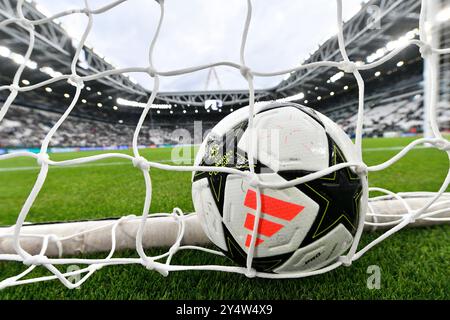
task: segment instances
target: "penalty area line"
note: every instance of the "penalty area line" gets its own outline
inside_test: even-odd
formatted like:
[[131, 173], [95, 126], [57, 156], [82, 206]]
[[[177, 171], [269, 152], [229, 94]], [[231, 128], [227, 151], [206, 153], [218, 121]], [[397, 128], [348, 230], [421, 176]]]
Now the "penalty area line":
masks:
[[[101, 167], [108, 166], [131, 165], [131, 162], [126, 162], [122, 161], [120, 162], [96, 163], [81, 164], [77, 165], [63, 166], [50, 166], [51, 169], [78, 168]], [[384, 147], [364, 148], [362, 152], [374, 152], [393, 151], [397, 151], [401, 150], [406, 146], [393, 146], [391, 147]], [[0, 173], [3, 172], [28, 171], [31, 170], [37, 170], [41, 167], [37, 166], [26, 166], [22, 167], [18, 167], [0, 168]], [[168, 159], [162, 160], [156, 160], [155, 162], [165, 163], [169, 163], [174, 161]], [[423, 149], [428, 148], [425, 146], [418, 146], [413, 149]]]

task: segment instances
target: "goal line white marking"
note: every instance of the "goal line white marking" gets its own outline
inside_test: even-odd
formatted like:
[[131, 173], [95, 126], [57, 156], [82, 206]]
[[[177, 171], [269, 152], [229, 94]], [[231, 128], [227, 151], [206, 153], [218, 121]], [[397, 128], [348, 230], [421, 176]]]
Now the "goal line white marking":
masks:
[[[363, 148], [362, 152], [369, 152], [386, 151], [392, 151], [401, 150], [405, 148], [405, 146], [393, 146], [391, 147], [383, 147], [367, 148]], [[417, 146], [412, 150], [417, 149], [424, 149], [428, 147], [424, 146]]]
[[[131, 162], [120, 161], [122, 162], [93, 163], [83, 164], [78, 165], [62, 166], [52, 166], [49, 168], [53, 169], [76, 168], [82, 168], [110, 166], [127, 165], [132, 165]], [[24, 166], [22, 167], [18, 167], [0, 168], [0, 172], [11, 172], [20, 171], [37, 170], [41, 167], [37, 166]], [[370, 152], [391, 151], [402, 150], [405, 146], [394, 146], [392, 147], [387, 147], [367, 148], [363, 149], [363, 152]], [[162, 160], [157, 160], [154, 162], [169, 163], [174, 161], [168, 159], [164, 159]], [[426, 146], [419, 146], [414, 149], [422, 149], [426, 148]]]

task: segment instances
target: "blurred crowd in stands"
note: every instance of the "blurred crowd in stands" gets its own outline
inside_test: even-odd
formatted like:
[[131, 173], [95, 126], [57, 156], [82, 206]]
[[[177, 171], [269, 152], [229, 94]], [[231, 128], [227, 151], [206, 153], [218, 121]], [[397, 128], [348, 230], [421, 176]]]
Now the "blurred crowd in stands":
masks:
[[[386, 101], [366, 103], [364, 121], [364, 136], [369, 137], [385, 136], [386, 132], [402, 134], [414, 134], [422, 132], [423, 112], [423, 97], [419, 94], [405, 98], [397, 99], [391, 97]], [[51, 146], [58, 147], [90, 147], [131, 146], [135, 125], [90, 120], [69, 116], [57, 131], [51, 141]], [[25, 107], [13, 105], [7, 113], [5, 118], [0, 123], [0, 147], [39, 147], [46, 135], [61, 116], [61, 114]], [[178, 122], [171, 127], [167, 125], [163, 127], [144, 125], [139, 136], [138, 144], [147, 146], [191, 143], [194, 135], [194, 127], [193, 123], [182, 123]], [[343, 128], [350, 136], [354, 135], [356, 123], [356, 104], [349, 105], [323, 112]], [[438, 119], [441, 129], [450, 130], [450, 109], [447, 103], [440, 103], [438, 107]], [[212, 127], [215, 123], [208, 123], [202, 127], [203, 133]]]

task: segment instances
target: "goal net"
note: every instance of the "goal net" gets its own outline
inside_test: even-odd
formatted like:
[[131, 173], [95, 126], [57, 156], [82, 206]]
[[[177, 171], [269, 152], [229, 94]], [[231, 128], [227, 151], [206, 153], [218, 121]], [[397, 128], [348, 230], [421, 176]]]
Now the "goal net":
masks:
[[[126, 0], [114, 1], [100, 8], [92, 8], [87, 0], [83, 8], [64, 11], [42, 19], [33, 19], [23, 14], [24, 0], [18, 0], [14, 15], [0, 22], [0, 29], [13, 25], [29, 33], [28, 49], [18, 67], [11, 85], [0, 86], [0, 91], [9, 91], [7, 99], [0, 109], [0, 123], [4, 118], [19, 93], [39, 89], [58, 81], [67, 81], [77, 89], [64, 113], [49, 131], [42, 143], [39, 154], [25, 151], [0, 155], [0, 160], [25, 157], [35, 159], [40, 167], [39, 173], [32, 189], [17, 216], [16, 223], [8, 228], [0, 228], [0, 261], [11, 261], [23, 263], [28, 267], [20, 274], [0, 281], [0, 288], [47, 280], [58, 279], [69, 288], [78, 287], [97, 271], [104, 267], [122, 264], [140, 264], [150, 270], [154, 270], [165, 276], [174, 271], [195, 270], [211, 270], [240, 273], [250, 277], [281, 278], [298, 278], [321, 274], [343, 265], [348, 266], [371, 248], [408, 225], [426, 225], [450, 221], [450, 195], [446, 193], [450, 180], [450, 170], [437, 192], [405, 192], [395, 193], [382, 188], [368, 187], [367, 173], [384, 170], [400, 160], [416, 147], [423, 145], [440, 150], [450, 156], [450, 144], [441, 133], [437, 122], [436, 101], [440, 88], [436, 76], [439, 72], [438, 56], [450, 53], [450, 48], [440, 48], [433, 45], [429, 28], [433, 23], [433, 14], [429, 8], [433, 0], [422, 0], [419, 27], [419, 39], [411, 39], [371, 63], [361, 64], [350, 60], [346, 48], [343, 30], [342, 0], [337, 0], [336, 24], [341, 61], [323, 61], [296, 66], [289, 69], [269, 72], [254, 70], [246, 63], [245, 56], [248, 32], [252, 17], [252, 1], [246, 0], [247, 12], [242, 33], [239, 63], [223, 61], [175, 70], [160, 70], [153, 62], [153, 55], [164, 19], [164, 0], [157, 0], [160, 8], [160, 15], [156, 32], [150, 44], [148, 66], [109, 70], [84, 77], [77, 73], [77, 64], [95, 18], [119, 5]], [[176, 207], [172, 213], [150, 213], [152, 198], [151, 168], [165, 170], [190, 172], [194, 171], [229, 172], [250, 180], [256, 187], [257, 195], [261, 196], [261, 182], [251, 165], [248, 171], [212, 166], [181, 166], [149, 161], [141, 155], [138, 142], [142, 127], [159, 92], [160, 79], [210, 69], [218, 66], [237, 69], [248, 83], [249, 101], [249, 129], [252, 129], [255, 110], [254, 78], [279, 76], [305, 69], [331, 67], [354, 76], [358, 86], [358, 99], [355, 144], [359, 161], [339, 164], [296, 180], [298, 184], [304, 183], [346, 167], [352, 167], [363, 180], [363, 191], [358, 228], [351, 248], [334, 263], [314, 271], [291, 272], [279, 274], [260, 272], [253, 269], [252, 264], [255, 248], [255, 240], [249, 245], [247, 267], [214, 265], [176, 265], [171, 263], [174, 255], [181, 250], [201, 250], [209, 254], [224, 255], [220, 252], [203, 246], [209, 243], [199, 224], [195, 213], [186, 214]], [[31, 225], [27, 225], [27, 216], [46, 180], [50, 168], [83, 164], [113, 158], [129, 160], [141, 173], [145, 184], [145, 197], [142, 214], [138, 216], [126, 216], [113, 220]], [[427, 91], [424, 109], [429, 130], [426, 137], [416, 139], [387, 161], [369, 166], [364, 163], [362, 155], [362, 146], [364, 111], [364, 82], [360, 72], [373, 69], [393, 58], [409, 46], [417, 46], [426, 65], [425, 87]], [[74, 109], [87, 83], [113, 75], [132, 73], [144, 73], [154, 79], [151, 95], [143, 109], [132, 139], [132, 155], [113, 152], [61, 161], [51, 159], [48, 150], [51, 141], [57, 131]], [[48, 80], [32, 85], [21, 85], [22, 76], [35, 46], [36, 27], [65, 16], [82, 13], [86, 15], [89, 21], [73, 57], [70, 73], [58, 75]], [[358, 248], [363, 231], [384, 228], [386, 232], [364, 247]], [[116, 251], [133, 247], [139, 255], [135, 258], [117, 258], [113, 256]], [[37, 267], [48, 269], [53, 275], [35, 278], [26, 277]], [[106, 257], [101, 259], [87, 259], [75, 255], [89, 252], [107, 252]], [[167, 252], [156, 256], [148, 256], [145, 249], [152, 247], [168, 247]], [[256, 225], [251, 238], [256, 239], [262, 204], [257, 200]], [[75, 264], [86, 266], [78, 270], [62, 272], [58, 266]], [[255, 150], [249, 147], [249, 159], [253, 159]], [[369, 192], [377, 192], [377, 197], [369, 197]], [[77, 275], [81, 277], [75, 283], [71, 279]], [[265, 183], [264, 188], [271, 188], [271, 183]]]

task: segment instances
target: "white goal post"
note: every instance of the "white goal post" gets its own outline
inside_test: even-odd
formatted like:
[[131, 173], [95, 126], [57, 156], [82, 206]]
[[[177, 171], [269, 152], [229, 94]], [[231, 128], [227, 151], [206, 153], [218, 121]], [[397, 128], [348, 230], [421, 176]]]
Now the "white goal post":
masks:
[[[196, 270], [211, 270], [240, 273], [250, 277], [281, 278], [300, 278], [324, 273], [343, 265], [348, 266], [372, 247], [408, 225], [426, 225], [450, 221], [450, 195], [445, 193], [450, 182], [450, 169], [437, 192], [396, 193], [376, 187], [368, 188], [367, 173], [384, 170], [400, 160], [416, 147], [424, 144], [440, 150], [450, 156], [450, 144], [442, 135], [438, 126], [435, 100], [430, 100], [426, 111], [430, 127], [430, 136], [415, 140], [390, 159], [380, 164], [369, 166], [362, 161], [362, 139], [364, 112], [364, 83], [360, 71], [373, 69], [397, 55], [408, 46], [418, 46], [425, 61], [432, 61], [437, 55], [450, 53], [450, 48], [442, 49], [431, 45], [425, 30], [427, 19], [427, 8], [432, 0], [422, 0], [419, 30], [420, 38], [409, 41], [374, 62], [362, 64], [351, 61], [348, 56], [343, 33], [342, 0], [336, 0], [338, 40], [342, 61], [324, 61], [301, 65], [284, 70], [265, 72], [254, 70], [246, 63], [245, 55], [248, 32], [252, 17], [252, 1], [246, 0], [247, 12], [242, 36], [239, 62], [222, 61], [178, 70], [162, 71], [153, 62], [153, 54], [164, 18], [164, 0], [157, 0], [160, 6], [160, 17], [156, 33], [150, 45], [148, 66], [111, 70], [87, 76], [78, 76], [76, 65], [95, 16], [110, 10], [126, 0], [114, 1], [100, 8], [92, 9], [88, 0], [83, 8], [65, 11], [40, 20], [31, 20], [24, 16], [22, 10], [24, 0], [18, 0], [16, 15], [0, 22], [0, 29], [13, 24], [31, 34], [28, 49], [10, 85], [0, 86], [0, 90], [9, 91], [8, 97], [0, 110], [0, 123], [19, 93], [37, 89], [58, 81], [68, 81], [76, 88], [76, 92], [65, 112], [46, 135], [38, 154], [23, 152], [0, 155], [0, 160], [24, 157], [36, 159], [40, 167], [38, 177], [13, 226], [0, 229], [0, 261], [16, 261], [26, 265], [27, 269], [20, 274], [0, 281], [0, 288], [47, 280], [58, 279], [69, 288], [79, 287], [95, 272], [104, 267], [120, 264], [138, 264], [165, 275], [173, 271]], [[355, 146], [358, 154], [358, 161], [342, 163], [288, 182], [284, 186], [261, 182], [254, 170], [253, 163], [255, 151], [250, 137], [248, 141], [249, 155], [249, 171], [242, 171], [234, 168], [198, 166], [178, 166], [149, 161], [142, 156], [138, 147], [138, 140], [141, 129], [159, 90], [160, 78], [191, 73], [220, 66], [238, 69], [248, 83], [249, 93], [249, 129], [253, 129], [253, 117], [255, 113], [255, 102], [254, 77], [273, 77], [309, 68], [330, 67], [354, 75], [358, 85], [359, 100], [357, 114]], [[257, 205], [251, 243], [249, 247], [246, 267], [214, 265], [175, 265], [171, 263], [172, 257], [180, 250], [201, 250], [211, 254], [223, 255], [221, 252], [200, 246], [208, 243], [195, 214], [185, 214], [177, 208], [171, 213], [149, 214], [152, 197], [151, 168], [183, 172], [200, 171], [233, 173], [248, 179], [260, 198], [262, 188], [281, 188], [308, 182], [346, 167], [351, 167], [362, 178], [363, 190], [358, 228], [352, 245], [348, 252], [332, 264], [313, 271], [303, 271], [278, 274], [256, 271], [252, 266], [261, 208], [260, 200]], [[145, 182], [146, 194], [142, 216], [128, 216], [115, 220], [33, 225], [27, 225], [27, 216], [46, 180], [50, 166], [66, 166], [97, 161], [112, 158], [120, 158], [131, 162], [140, 171]], [[132, 140], [133, 155], [110, 153], [61, 161], [52, 160], [48, 154], [48, 147], [52, 138], [73, 110], [86, 83], [108, 76], [136, 72], [147, 74], [155, 80], [152, 93], [142, 112]], [[89, 22], [73, 58], [71, 72], [34, 85], [20, 86], [20, 81], [26, 64], [32, 54], [36, 34], [35, 27], [74, 13], [82, 13], [88, 16]], [[364, 248], [357, 248], [364, 229], [388, 229]], [[436, 93], [440, 89], [433, 76], [439, 72], [437, 64], [428, 63], [426, 89]], [[39, 278], [26, 278], [35, 267], [47, 268], [53, 275]], [[137, 258], [114, 258], [117, 249], [135, 249], [138, 254]], [[166, 253], [155, 256], [148, 256], [144, 249], [161, 246], [170, 247]], [[61, 272], [57, 265], [85, 264], [83, 269], [70, 272]], [[107, 252], [107, 257], [87, 259], [77, 254], [92, 252]], [[72, 283], [68, 278], [75, 274], [83, 275], [79, 281]], [[385, 195], [370, 198], [368, 192], [377, 192]]]
[[[132, 215], [116, 219], [107, 219], [75, 222], [65, 222], [49, 224], [37, 224], [25, 225], [22, 229], [20, 242], [23, 249], [33, 255], [38, 255], [42, 250], [45, 237], [49, 239], [44, 254], [49, 257], [58, 257], [118, 250], [132, 249], [136, 248], [136, 236], [141, 222], [139, 217]], [[210, 241], [203, 230], [196, 214], [192, 213], [184, 216], [162, 217], [148, 219], [145, 225], [142, 242], [145, 249], [153, 248], [170, 247], [179, 240], [181, 246], [200, 245], [211, 245]], [[423, 193], [414, 195], [408, 194], [398, 199], [384, 196], [369, 202], [369, 211], [366, 216], [364, 230], [371, 231], [388, 229], [397, 224], [408, 215], [408, 207], [412, 210], [419, 210], [429, 199], [431, 194]], [[450, 194], [445, 194], [424, 213], [408, 226], [413, 227], [429, 226], [449, 222], [450, 214]], [[4, 254], [15, 254], [11, 233], [12, 227], [7, 228], [0, 228], [0, 252]], [[181, 218], [184, 223], [185, 230], [181, 238], [179, 238], [180, 223]]]

